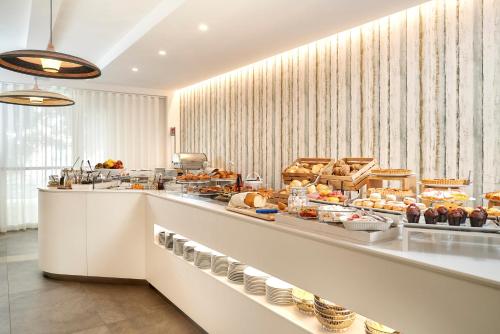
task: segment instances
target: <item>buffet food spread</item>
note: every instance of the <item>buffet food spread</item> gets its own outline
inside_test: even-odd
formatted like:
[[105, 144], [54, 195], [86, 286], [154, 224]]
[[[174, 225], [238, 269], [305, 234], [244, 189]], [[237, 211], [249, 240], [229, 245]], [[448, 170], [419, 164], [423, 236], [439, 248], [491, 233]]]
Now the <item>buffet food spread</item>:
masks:
[[[299, 158], [284, 169], [282, 174], [284, 187], [277, 191], [262, 186], [264, 180], [256, 173], [251, 174], [244, 181], [239, 173], [230, 169], [205, 168], [207, 161], [199, 158], [205, 154], [183, 154], [182, 164], [196, 169], [182, 169], [169, 183], [179, 185], [181, 194], [193, 196], [207, 197], [227, 203], [228, 210], [258, 218], [274, 221], [277, 214], [295, 216], [305, 220], [326, 224], [351, 230], [382, 231], [396, 227], [397, 223], [476, 227], [480, 228], [484, 226], [493, 227], [498, 226], [500, 210], [495, 204], [500, 204], [500, 192], [485, 193], [484, 198], [489, 201], [488, 207], [466, 205], [476, 199], [467, 194], [465, 188], [471, 182], [467, 179], [424, 178], [420, 180], [421, 190], [419, 194], [415, 186], [415, 175], [411, 170], [402, 168], [380, 168], [373, 157], [349, 157], [337, 159], [327, 158]], [[69, 182], [63, 182], [65, 190], [72, 187], [76, 189], [83, 186], [97, 188], [116, 185], [107, 170], [123, 169], [123, 161], [109, 159], [92, 167], [88, 161], [89, 170], [82, 169], [85, 164], [83, 159], [80, 168], [80, 177], [70, 178], [71, 173], [76, 174], [75, 164], [70, 170], [65, 170], [63, 174]], [[137, 180], [141, 178], [130, 178], [128, 185], [133, 190], [153, 189], [164, 190], [166, 179], [159, 175], [148, 175], [142, 183]], [[384, 181], [401, 181], [401, 187], [389, 186]], [[48, 185], [60, 187], [60, 182], [53, 176]]]

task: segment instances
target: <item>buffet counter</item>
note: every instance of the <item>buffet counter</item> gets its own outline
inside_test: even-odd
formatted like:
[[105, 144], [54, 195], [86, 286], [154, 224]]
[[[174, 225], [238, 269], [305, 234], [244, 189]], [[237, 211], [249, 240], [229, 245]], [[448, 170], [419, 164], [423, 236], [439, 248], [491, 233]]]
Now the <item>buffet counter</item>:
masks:
[[[212, 277], [161, 248], [154, 241], [155, 228], [164, 228], [179, 234], [288, 282], [406, 333], [470, 333], [480, 330], [485, 333], [500, 333], [500, 325], [495, 319], [500, 303], [500, 247], [489, 239], [456, 243], [449, 239], [418, 239], [410, 241], [410, 251], [402, 252], [400, 240], [364, 245], [338, 239], [334, 239], [226, 211], [224, 206], [208, 200], [200, 200], [169, 192], [114, 190], [84, 191], [39, 189], [39, 226], [40, 270], [52, 274], [120, 278], [146, 279], [208, 332], [219, 333], [268, 333], [272, 332], [303, 333], [320, 332], [322, 327], [312, 326], [302, 314], [291, 316], [278, 307], [269, 307], [255, 297], [246, 295], [223, 280]], [[352, 333], [363, 332], [364, 328], [353, 326]], [[228, 326], [232, 320], [237, 328]], [[229, 314], [219, 314], [223, 310]]]

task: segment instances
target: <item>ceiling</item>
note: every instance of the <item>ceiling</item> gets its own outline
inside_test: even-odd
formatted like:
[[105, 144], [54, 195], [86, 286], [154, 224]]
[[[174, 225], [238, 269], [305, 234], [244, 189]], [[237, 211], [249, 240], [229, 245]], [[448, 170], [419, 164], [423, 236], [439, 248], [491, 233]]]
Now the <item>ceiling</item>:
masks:
[[[85, 86], [104, 85], [138, 87], [165, 91], [183, 87], [355, 26], [418, 4], [425, 0], [192, 0], [54, 0], [53, 39], [56, 50], [85, 58], [101, 67], [103, 74], [99, 79], [80, 83]], [[1, 0], [0, 5], [0, 52], [25, 48], [45, 48], [49, 38], [49, 0]], [[27, 77], [0, 69], [0, 81], [25, 81]], [[198, 29], [199, 23], [206, 23], [208, 30], [203, 32]], [[165, 56], [158, 55], [159, 50], [167, 51]]]

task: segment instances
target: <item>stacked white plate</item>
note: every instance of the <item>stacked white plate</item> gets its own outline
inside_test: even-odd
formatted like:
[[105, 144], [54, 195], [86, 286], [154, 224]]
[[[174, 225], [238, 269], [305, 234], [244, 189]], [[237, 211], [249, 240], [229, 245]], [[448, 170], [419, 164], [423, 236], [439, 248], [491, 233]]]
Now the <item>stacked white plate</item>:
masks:
[[194, 261], [194, 250], [199, 244], [193, 241], [189, 241], [183, 244], [183, 258], [187, 261], [191, 262]]
[[245, 291], [251, 294], [260, 295], [266, 295], [266, 281], [269, 277], [269, 275], [256, 269], [252, 267], [246, 267], [243, 272], [244, 279], [244, 283]]
[[166, 231], [162, 231], [158, 233], [158, 244], [164, 246], [166, 242]]
[[265, 283], [266, 291], [266, 298], [268, 302], [279, 305], [289, 305], [293, 304], [292, 292], [293, 286], [288, 283], [273, 277], [267, 279]]
[[166, 231], [165, 248], [171, 250], [173, 247], [173, 238], [175, 234], [174, 232]]
[[195, 247], [194, 252], [194, 262], [195, 266], [201, 269], [209, 269], [211, 266], [211, 250], [204, 246], [198, 245], [200, 246]]
[[226, 276], [228, 272], [228, 256], [225, 255], [214, 251], [211, 256], [211, 270], [213, 274], [222, 276]]
[[175, 255], [182, 256], [183, 254], [183, 246], [188, 240], [188, 239], [178, 234], [175, 234], [173, 237], [173, 251]]
[[247, 266], [247, 265], [244, 264], [232, 258], [228, 258], [228, 271], [227, 276], [230, 281], [237, 284], [243, 284], [244, 282], [244, 276], [243, 272]]

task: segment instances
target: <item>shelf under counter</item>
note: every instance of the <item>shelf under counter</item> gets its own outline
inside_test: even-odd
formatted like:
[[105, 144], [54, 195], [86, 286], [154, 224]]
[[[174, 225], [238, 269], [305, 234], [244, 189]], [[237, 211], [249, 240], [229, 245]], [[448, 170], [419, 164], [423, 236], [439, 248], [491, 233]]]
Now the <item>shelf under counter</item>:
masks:
[[[61, 196], [75, 205], [89, 197], [105, 192], [109, 207], [121, 208], [121, 196], [138, 196], [144, 199], [144, 218], [139, 215], [135, 219], [144, 227], [154, 224], [179, 233], [208, 247], [227, 254], [270, 274], [335, 302], [406, 333], [441, 332], [466, 333], [474, 332], [476, 324], [481, 323], [482, 332], [498, 332], [500, 325], [492, 321], [500, 305], [500, 250], [495, 245], [487, 244], [477, 248], [471, 247], [471, 251], [454, 247], [434, 252], [435, 245], [417, 241], [408, 252], [401, 251], [401, 241], [397, 240], [370, 245], [362, 245], [295, 230], [290, 228], [229, 212], [222, 205], [206, 200], [155, 191], [99, 191], [79, 192], [53, 190], [49, 193], [63, 192], [69, 196]], [[146, 241], [141, 241], [147, 247], [151, 236], [146, 232]], [[41, 229], [47, 226], [48, 221], [40, 221]], [[79, 246], [85, 245], [83, 241], [72, 243]], [[73, 222], [66, 219], [64, 227]], [[51, 236], [45, 235], [46, 241], [50, 241]], [[147, 269], [144, 279], [149, 279]], [[139, 234], [137, 238], [143, 238], [144, 234]], [[58, 217], [51, 214], [51, 220]], [[105, 234], [111, 239], [113, 234]], [[67, 261], [58, 268], [63, 268]], [[148, 261], [147, 253], [144, 260]], [[123, 195], [115, 196], [117, 192]]]

